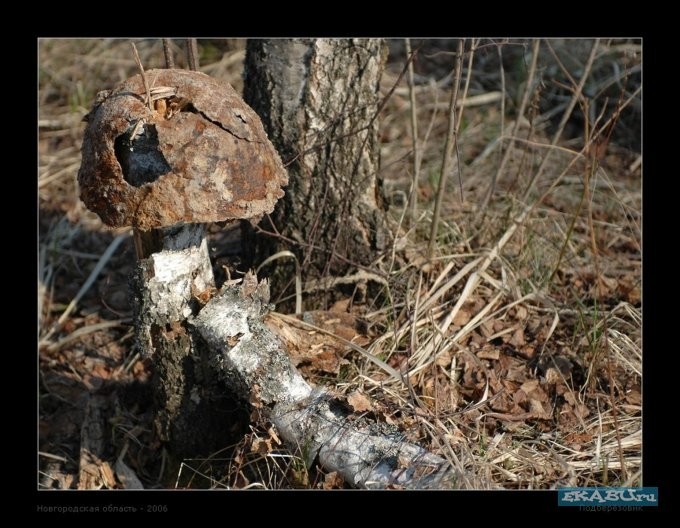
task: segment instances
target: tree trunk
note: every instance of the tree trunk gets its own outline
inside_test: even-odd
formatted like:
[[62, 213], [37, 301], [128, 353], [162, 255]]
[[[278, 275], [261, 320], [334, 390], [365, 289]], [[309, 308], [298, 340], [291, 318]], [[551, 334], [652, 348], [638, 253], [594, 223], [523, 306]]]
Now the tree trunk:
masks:
[[155, 426], [159, 439], [168, 445], [170, 452], [175, 459], [207, 455], [229, 444], [240, 432], [234, 430], [247, 423], [247, 416], [227, 388], [207, 366], [210, 354], [191, 332], [187, 325], [187, 318], [199, 312], [202, 300], [214, 291], [214, 278], [202, 225], [191, 225], [178, 228], [167, 228], [157, 237], [155, 252], [139, 262], [131, 280], [131, 287], [138, 343], [143, 354], [151, 357], [155, 373], [153, 380], [156, 412]]
[[[379, 84], [387, 53], [383, 39], [284, 39], [280, 40], [249, 40], [246, 55], [244, 99], [260, 116], [271, 141], [276, 146], [289, 172], [289, 184], [271, 217], [274, 226], [265, 218], [260, 225], [266, 232], [277, 232], [283, 237], [275, 237], [274, 243], [258, 240], [257, 259], [261, 261], [266, 254], [284, 247], [296, 252], [306, 281], [328, 276], [341, 276], [371, 264], [388, 243], [389, 234], [385, 224], [384, 206], [378, 174], [379, 160], [378, 124]], [[274, 274], [272, 278], [275, 292], [282, 285]]]

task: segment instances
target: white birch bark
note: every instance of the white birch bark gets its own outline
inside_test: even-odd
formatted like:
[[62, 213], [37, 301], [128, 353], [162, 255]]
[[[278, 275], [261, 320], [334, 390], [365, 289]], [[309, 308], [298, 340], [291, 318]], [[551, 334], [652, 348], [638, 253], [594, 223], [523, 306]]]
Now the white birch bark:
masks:
[[339, 472], [348, 483], [355, 487], [377, 489], [390, 487], [424, 489], [459, 489], [474, 485], [467, 475], [460, 474], [444, 459], [406, 441], [396, 427], [356, 416], [343, 398], [325, 389], [312, 386], [306, 382], [292, 364], [280, 340], [263, 323], [261, 318], [268, 306], [268, 288], [265, 282], [258, 283], [254, 275], [247, 275], [242, 286], [234, 285], [225, 288], [205, 306], [188, 324], [196, 329], [214, 355], [211, 360], [212, 366], [259, 410], [262, 418], [271, 421], [291, 449], [299, 448], [309, 465], [317, 460], [326, 469]]

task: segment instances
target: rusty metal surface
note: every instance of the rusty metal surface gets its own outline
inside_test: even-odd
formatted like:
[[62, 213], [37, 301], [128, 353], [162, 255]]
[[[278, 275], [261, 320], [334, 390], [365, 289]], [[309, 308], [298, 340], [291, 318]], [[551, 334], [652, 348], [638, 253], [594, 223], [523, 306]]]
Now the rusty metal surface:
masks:
[[281, 187], [287, 184], [287, 175], [278, 155], [268, 139], [258, 116], [242, 100], [231, 86], [201, 73], [183, 70], [150, 70], [145, 73], [151, 89], [152, 109], [148, 105], [140, 74], [99, 97], [87, 118], [88, 122], [82, 148], [82, 163], [78, 176], [83, 202], [107, 224], [115, 227], [131, 225], [144, 230], [184, 222], [206, 222], [240, 218], [257, 219], [273, 210], [275, 203], [284, 194]]

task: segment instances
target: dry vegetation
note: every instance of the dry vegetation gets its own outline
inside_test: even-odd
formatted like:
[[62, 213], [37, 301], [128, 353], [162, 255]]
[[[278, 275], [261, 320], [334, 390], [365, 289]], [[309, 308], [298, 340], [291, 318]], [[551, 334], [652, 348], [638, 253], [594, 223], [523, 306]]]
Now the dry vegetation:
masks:
[[[640, 94], [641, 46], [638, 41], [542, 41], [535, 63], [533, 41], [467, 41], [460, 72], [458, 136], [437, 226], [432, 260], [427, 259], [435, 198], [440, 179], [455, 62], [456, 41], [414, 41], [414, 96], [410, 97], [404, 42], [393, 42], [381, 90], [386, 96], [398, 82], [381, 116], [382, 174], [395, 234], [393, 249], [374, 263], [376, 273], [387, 278], [378, 288], [358, 286], [354, 295], [323, 312], [311, 305], [304, 324], [290, 326], [291, 355], [306, 376], [348, 395], [351, 406], [399, 426], [410, 440], [417, 441], [495, 488], [544, 489], [560, 486], [641, 485], [641, 217]], [[135, 253], [126, 230], [111, 232], [79, 202], [76, 180], [83, 123], [96, 93], [137, 72], [127, 40], [48, 40], [40, 42], [39, 133], [40, 487], [129, 486], [137, 480], [145, 487], [343, 488], [336, 475], [305, 467], [300, 456], [278, 446], [275, 431], [253, 428], [235, 444], [205, 459], [186, 461], [172, 469], [153, 435], [149, 364], [139, 357], [133, 336], [126, 284]], [[242, 88], [243, 41], [199, 41], [202, 70]], [[102, 431], [105, 456], [89, 463], [90, 479], [84, 479], [80, 448], [82, 430], [95, 411], [106, 417]], [[219, 264], [229, 261], [233, 232], [213, 226], [213, 254]], [[137, 44], [145, 67], [163, 67], [163, 53], [159, 41], [142, 41]], [[366, 358], [366, 351], [405, 374], [400, 381]], [[418, 186], [411, 201], [414, 167], [413, 121], [417, 127]], [[272, 313], [272, 327], [288, 319]], [[355, 344], [329, 338], [329, 332]]]

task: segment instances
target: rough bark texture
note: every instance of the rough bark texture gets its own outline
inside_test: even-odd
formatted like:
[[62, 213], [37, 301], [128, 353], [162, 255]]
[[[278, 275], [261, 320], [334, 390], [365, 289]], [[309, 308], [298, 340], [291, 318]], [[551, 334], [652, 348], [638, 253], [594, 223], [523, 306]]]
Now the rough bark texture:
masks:
[[154, 398], [157, 411], [155, 425], [159, 437], [176, 457], [206, 455], [228, 444], [230, 428], [238, 425], [233, 412], [237, 407], [225, 386], [207, 366], [210, 353], [195, 340], [186, 323], [188, 317], [198, 312], [202, 299], [206, 299], [215, 285], [202, 225], [179, 228], [165, 228], [162, 250], [139, 262], [132, 280], [133, 303], [138, 344], [143, 355], [152, 357], [154, 368]]
[[299, 448], [311, 467], [316, 461], [329, 470], [339, 472], [347, 482], [356, 487], [377, 489], [391, 487], [447, 489], [473, 487], [481, 485], [452, 468], [448, 462], [416, 445], [407, 442], [396, 427], [362, 417], [353, 411], [344, 399], [325, 389], [310, 386], [293, 366], [279, 339], [263, 323], [261, 318], [268, 302], [268, 288], [252, 275], [247, 275], [242, 286], [228, 286], [212, 299], [191, 322], [213, 353], [211, 365], [230, 386], [247, 398], [262, 418], [273, 423], [290, 448]]
[[291, 450], [301, 450], [310, 466], [317, 462], [331, 471], [338, 471], [351, 486], [369, 488], [401, 487], [416, 488], [451, 488], [474, 487], [474, 483], [453, 468], [443, 459], [405, 440], [395, 427], [369, 419], [353, 411], [344, 398], [308, 384], [293, 365], [281, 341], [261, 320], [268, 307], [269, 291], [267, 282], [259, 282], [253, 274], [247, 274], [240, 285], [228, 285], [210, 299], [212, 275], [205, 242], [199, 227], [165, 232], [163, 250], [140, 262], [135, 278], [135, 316], [140, 346], [143, 351], [152, 351], [156, 371], [157, 427], [161, 440], [168, 443], [175, 457], [192, 457], [213, 452], [229, 443], [228, 436], [235, 423], [234, 416], [228, 414], [229, 406], [238, 401], [242, 409], [256, 419], [273, 423]]
[[[358, 265], [368, 265], [389, 242], [378, 178], [379, 153], [377, 112], [379, 100], [379, 83], [386, 56], [386, 46], [382, 39], [283, 39], [279, 40], [250, 40], [247, 44], [244, 98], [260, 116], [270, 139], [279, 152], [289, 172], [289, 184], [272, 217], [278, 232], [297, 243], [287, 248], [296, 251], [308, 280], [327, 275], [343, 275]], [[264, 230], [273, 231], [266, 219], [261, 224]]]

